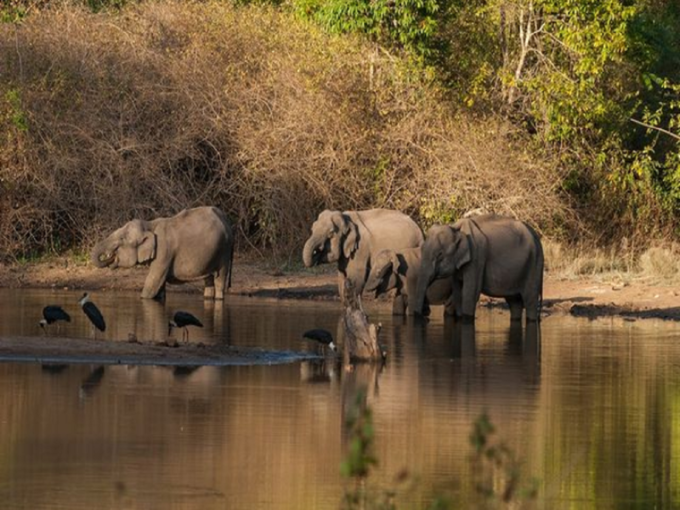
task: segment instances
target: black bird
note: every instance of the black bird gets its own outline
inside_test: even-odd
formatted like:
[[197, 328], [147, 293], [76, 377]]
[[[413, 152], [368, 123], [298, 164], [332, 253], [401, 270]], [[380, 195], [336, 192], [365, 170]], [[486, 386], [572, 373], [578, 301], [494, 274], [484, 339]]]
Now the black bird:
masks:
[[[95, 328], [103, 332], [106, 330], [106, 326], [105, 321], [100, 311], [95, 304], [91, 301], [87, 292], [83, 294], [83, 295], [79, 302], [83, 310], [83, 311]], [[96, 330], [95, 333], [95, 339], [96, 337]]]
[[302, 336], [307, 339], [315, 341], [326, 347], [330, 348], [332, 351], [336, 352], [337, 348], [333, 340], [333, 338], [330, 332], [324, 329], [314, 329], [306, 331]]
[[168, 334], [169, 336], [171, 333], [173, 328], [183, 328], [182, 336], [184, 341], [188, 343], [189, 333], [186, 327], [191, 325], [203, 328], [203, 324], [196, 317], [191, 314], [187, 312], [181, 311], [176, 311], [173, 317], [173, 320], [169, 321]]
[[46, 334], [47, 331], [47, 326], [59, 321], [70, 322], [70, 317], [68, 313], [63, 310], [60, 306], [53, 305], [49, 305], [44, 307], [42, 312], [43, 318], [39, 323], [40, 326]]

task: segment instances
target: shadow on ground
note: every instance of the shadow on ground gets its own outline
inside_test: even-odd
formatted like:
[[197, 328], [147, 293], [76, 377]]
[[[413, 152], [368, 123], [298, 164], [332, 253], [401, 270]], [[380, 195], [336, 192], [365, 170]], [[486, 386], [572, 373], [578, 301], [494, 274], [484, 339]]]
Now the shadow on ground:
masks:
[[307, 286], [303, 287], [267, 288], [239, 292], [239, 294], [251, 297], [259, 297], [285, 299], [308, 299], [329, 300], [338, 299], [338, 292], [337, 285], [323, 285], [321, 286], [311, 287]]

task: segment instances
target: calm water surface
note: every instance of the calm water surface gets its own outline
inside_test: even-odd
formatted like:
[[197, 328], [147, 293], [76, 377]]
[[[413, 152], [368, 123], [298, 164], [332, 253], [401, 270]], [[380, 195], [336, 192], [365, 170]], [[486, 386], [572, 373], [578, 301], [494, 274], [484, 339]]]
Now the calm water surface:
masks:
[[[372, 321], [382, 323], [381, 339], [390, 356], [383, 370], [362, 367], [348, 373], [329, 364], [302, 362], [265, 366], [203, 367], [193, 371], [159, 367], [73, 365], [56, 368], [27, 363], [0, 363], [0, 509], [338, 509], [346, 483], [339, 474], [348, 435], [343, 421], [358, 388], [367, 387], [375, 424], [377, 467], [369, 482], [373, 488], [394, 488], [396, 475], [406, 467], [415, 482], [399, 493], [400, 508], [424, 508], [436, 494], [448, 494], [458, 509], [471, 507], [477, 471], [471, 460], [470, 434], [474, 421], [486, 411], [502, 440], [522, 463], [522, 480], [538, 479], [538, 508], [672, 508], [680, 506], [680, 324], [657, 321], [589, 320], [550, 316], [537, 328], [512, 328], [506, 311], [483, 311], [472, 328], [443, 321], [436, 306], [433, 320], [424, 326], [389, 315], [389, 309], [369, 308]], [[283, 302], [231, 296], [223, 307], [204, 304], [200, 296], [170, 294], [165, 306], [140, 300], [136, 293], [101, 293], [92, 295], [108, 320], [107, 340], [124, 340], [131, 331], [144, 339], [165, 339], [168, 316], [176, 309], [188, 310], [203, 319], [206, 328], [191, 330], [191, 340], [279, 350], [307, 351], [314, 348], [300, 338], [303, 331], [319, 326], [336, 332], [341, 307], [336, 303]], [[92, 331], [77, 306], [78, 292], [0, 291], [0, 335], [38, 336], [39, 311], [46, 304], [61, 303], [74, 317], [60, 333], [88, 338]]]

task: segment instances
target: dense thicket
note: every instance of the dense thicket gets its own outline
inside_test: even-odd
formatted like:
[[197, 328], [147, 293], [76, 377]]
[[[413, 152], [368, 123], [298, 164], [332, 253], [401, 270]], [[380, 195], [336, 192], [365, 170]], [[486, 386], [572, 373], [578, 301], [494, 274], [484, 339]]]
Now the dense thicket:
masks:
[[171, 214], [185, 207], [209, 203], [221, 206], [237, 223], [241, 246], [273, 247], [278, 254], [296, 255], [314, 217], [323, 208], [395, 207], [411, 214], [424, 224], [454, 219], [467, 210], [480, 207], [526, 219], [550, 236], [608, 241], [626, 238], [630, 246], [673, 235], [680, 204], [680, 169], [676, 137], [678, 56], [679, 10], [666, 2], [482, 0], [421, 1], [301, 0], [235, 6], [230, 2], [51, 2], [12, 0], [0, 12], [6, 23], [0, 25], [0, 251], [6, 257], [89, 245], [97, 234], [131, 218]]
[[0, 54], [2, 59], [0, 127], [3, 139], [0, 155], [2, 187], [0, 233], [5, 254], [89, 243], [96, 232], [113, 227], [130, 218], [170, 214], [182, 208], [205, 203], [220, 205], [237, 222], [242, 245], [272, 246], [281, 253], [297, 250], [317, 213], [325, 207], [347, 209], [381, 206], [404, 209], [425, 222], [450, 219], [475, 206], [525, 217], [542, 228], [559, 229], [573, 221], [559, 194], [561, 178], [553, 165], [529, 155], [520, 133], [499, 119], [476, 119], [455, 114], [426, 76], [376, 48], [352, 38], [329, 36], [290, 16], [267, 8], [235, 9], [226, 4], [147, 3], [114, 14], [95, 14], [71, 7], [32, 15], [19, 25], [4, 25], [0, 34]]

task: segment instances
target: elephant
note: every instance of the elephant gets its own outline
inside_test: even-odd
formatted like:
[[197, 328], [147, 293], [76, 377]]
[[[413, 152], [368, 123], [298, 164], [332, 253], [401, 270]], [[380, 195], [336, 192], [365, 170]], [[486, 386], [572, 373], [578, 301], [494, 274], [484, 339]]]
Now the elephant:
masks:
[[345, 279], [349, 280], [358, 296], [362, 294], [370, 269], [371, 257], [384, 249], [391, 248], [396, 250], [421, 246], [424, 239], [421, 229], [409, 216], [398, 211], [385, 209], [373, 209], [360, 211], [351, 211], [325, 210], [319, 214], [311, 229], [311, 235], [305, 243], [303, 251], [303, 262], [307, 268], [322, 263], [337, 263], [339, 293], [342, 300], [345, 296]]
[[[402, 298], [393, 301], [393, 315], [413, 315], [414, 303], [421, 263], [421, 247], [417, 248], [409, 248], [398, 251], [390, 249], [382, 250], [372, 259], [370, 273], [365, 287], [365, 291], [375, 291], [376, 297], [396, 288], [396, 294]], [[427, 288], [426, 293], [427, 304], [424, 305], [427, 311], [427, 305], [445, 305], [445, 314], [450, 316], [454, 313], [452, 297], [452, 278], [447, 278], [433, 280]]]
[[462, 219], [452, 225], [435, 225], [429, 229], [422, 247], [421, 267], [414, 309], [416, 313], [422, 314], [428, 285], [436, 278], [452, 277], [455, 317], [469, 320], [474, 319], [476, 307], [480, 294], [505, 298], [510, 308], [511, 320], [520, 320], [525, 309], [527, 321], [539, 321], [541, 312], [544, 262], [543, 250], [539, 236], [530, 226], [518, 220], [493, 214], [487, 214]]
[[176, 284], [201, 279], [205, 281], [204, 298], [222, 300], [231, 285], [231, 280], [234, 239], [231, 225], [225, 214], [219, 208], [207, 206], [184, 210], [172, 217], [163, 217], [148, 221], [137, 219], [130, 221], [96, 244], [91, 253], [91, 260], [96, 267], [103, 268], [132, 267], [136, 265], [149, 265], [149, 271], [141, 294], [141, 298], [164, 299], [166, 283]]

